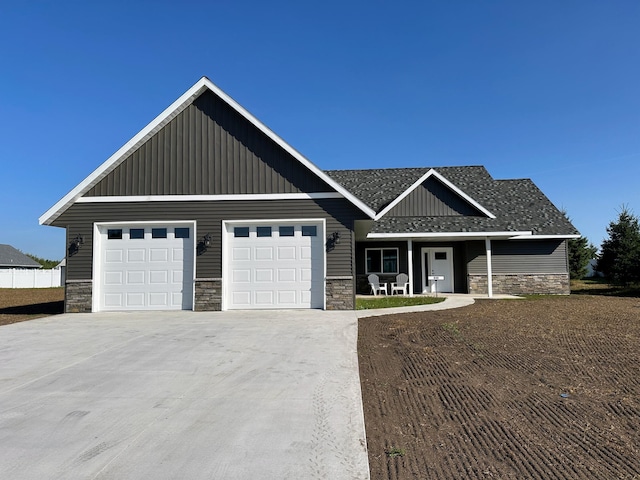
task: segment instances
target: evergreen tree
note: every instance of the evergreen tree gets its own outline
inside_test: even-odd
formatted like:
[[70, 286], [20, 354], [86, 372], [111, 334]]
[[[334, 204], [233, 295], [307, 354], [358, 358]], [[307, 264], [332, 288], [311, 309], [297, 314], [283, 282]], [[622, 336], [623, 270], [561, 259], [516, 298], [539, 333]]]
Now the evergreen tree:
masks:
[[569, 266], [570, 276], [573, 279], [580, 279], [585, 277], [587, 273], [587, 268], [589, 261], [595, 258], [596, 254], [597, 248], [588, 242], [587, 237], [581, 237], [569, 240], [568, 245]]
[[609, 238], [604, 241], [602, 245], [597, 269], [616, 284], [626, 285], [640, 281], [640, 226], [638, 218], [629, 211], [624, 205], [617, 221], [609, 224], [607, 231]]

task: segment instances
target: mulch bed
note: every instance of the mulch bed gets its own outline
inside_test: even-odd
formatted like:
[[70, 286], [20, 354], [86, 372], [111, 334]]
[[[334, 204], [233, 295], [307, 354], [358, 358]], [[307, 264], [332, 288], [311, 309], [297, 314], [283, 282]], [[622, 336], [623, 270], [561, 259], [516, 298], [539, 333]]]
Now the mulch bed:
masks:
[[640, 299], [593, 296], [573, 296], [515, 300], [483, 300], [461, 309], [360, 319], [358, 349], [370, 466], [372, 479], [458, 479], [462, 478], [609, 479], [640, 478]]
[[64, 309], [64, 288], [58, 288], [16, 289], [0, 289], [0, 325], [4, 325], [46, 316], [62, 313]]

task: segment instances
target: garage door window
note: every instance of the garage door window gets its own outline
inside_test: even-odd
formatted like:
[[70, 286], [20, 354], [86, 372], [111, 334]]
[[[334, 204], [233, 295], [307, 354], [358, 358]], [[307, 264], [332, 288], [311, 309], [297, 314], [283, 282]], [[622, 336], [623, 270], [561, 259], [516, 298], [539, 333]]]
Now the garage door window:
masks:
[[130, 229], [129, 234], [130, 232], [130, 239], [144, 239], [144, 229], [136, 228], [138, 229]]
[[257, 227], [257, 237], [271, 237], [272, 235], [272, 227], [268, 226], [260, 226], [262, 227]]
[[152, 228], [152, 238], [167, 238], [167, 229], [165, 228]]
[[279, 236], [282, 237], [293, 237], [294, 235], [294, 226], [280, 226], [279, 229]]
[[189, 238], [189, 234], [190, 234], [189, 230], [191, 229], [187, 228], [175, 228], [175, 238]]
[[238, 237], [242, 238], [246, 238], [249, 237], [249, 227], [235, 227], [234, 230], [234, 237], [238, 238]]
[[314, 237], [317, 236], [317, 227], [315, 226], [302, 226], [302, 236], [310, 236]]
[[122, 229], [108, 229], [107, 236], [109, 240], [120, 239], [122, 239]]

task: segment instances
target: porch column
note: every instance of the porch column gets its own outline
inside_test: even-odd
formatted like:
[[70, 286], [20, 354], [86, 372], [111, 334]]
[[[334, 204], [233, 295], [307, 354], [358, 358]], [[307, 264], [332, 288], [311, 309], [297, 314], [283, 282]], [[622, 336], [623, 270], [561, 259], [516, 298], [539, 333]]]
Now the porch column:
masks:
[[409, 284], [409, 297], [413, 297], [414, 293], [413, 284], [413, 252], [412, 248], [413, 248], [412, 240], [408, 240], [407, 243], [408, 268]]
[[492, 269], [491, 246], [491, 241], [489, 237], [486, 237], [485, 240], [486, 251], [487, 271], [487, 280], [488, 296], [490, 299], [493, 295], [492, 282]]

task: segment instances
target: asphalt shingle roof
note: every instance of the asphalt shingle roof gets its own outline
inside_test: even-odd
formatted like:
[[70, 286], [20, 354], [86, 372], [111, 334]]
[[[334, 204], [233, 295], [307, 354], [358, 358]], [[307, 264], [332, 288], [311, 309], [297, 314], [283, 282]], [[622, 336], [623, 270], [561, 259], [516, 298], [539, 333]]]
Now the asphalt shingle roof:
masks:
[[[497, 217], [493, 219], [483, 216], [392, 217], [386, 215], [374, 223], [371, 233], [416, 233], [532, 231], [534, 235], [573, 235], [579, 233], [569, 221], [538, 188], [530, 179], [508, 180], [494, 180], [483, 166], [470, 166], [468, 167], [432, 167], [441, 175]], [[365, 170], [333, 170], [326, 173], [378, 213], [431, 169], [426, 168], [400, 168]]]
[[0, 268], [41, 268], [40, 264], [13, 247], [5, 244], [0, 244]]

